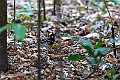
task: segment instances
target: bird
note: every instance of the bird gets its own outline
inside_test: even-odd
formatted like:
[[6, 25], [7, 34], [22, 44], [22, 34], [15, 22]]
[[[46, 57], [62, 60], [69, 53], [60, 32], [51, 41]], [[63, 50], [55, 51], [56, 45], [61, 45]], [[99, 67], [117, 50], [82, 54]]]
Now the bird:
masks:
[[55, 40], [55, 34], [52, 33], [50, 36], [50, 38], [45, 39], [41, 39], [40, 43], [41, 43], [45, 44], [50, 45], [54, 44]]

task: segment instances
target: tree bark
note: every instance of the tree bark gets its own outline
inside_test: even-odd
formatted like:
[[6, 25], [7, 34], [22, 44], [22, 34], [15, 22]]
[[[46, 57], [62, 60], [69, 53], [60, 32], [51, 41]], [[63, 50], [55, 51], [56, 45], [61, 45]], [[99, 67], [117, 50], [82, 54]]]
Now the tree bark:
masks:
[[[5, 30], [4, 32], [0, 33], [0, 71], [6, 72], [8, 67], [8, 63], [7, 50], [7, 31]], [[7, 0], [0, 0], [0, 27], [1, 27], [7, 24]]]

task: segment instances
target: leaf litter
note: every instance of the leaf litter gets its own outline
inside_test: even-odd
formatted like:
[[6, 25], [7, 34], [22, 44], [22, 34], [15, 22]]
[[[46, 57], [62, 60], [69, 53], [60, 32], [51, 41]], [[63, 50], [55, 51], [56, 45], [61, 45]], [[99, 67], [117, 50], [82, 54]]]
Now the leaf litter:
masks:
[[[73, 55], [71, 54], [81, 55], [85, 57], [89, 57], [89, 56], [88, 52], [79, 45], [78, 46], [76, 40], [80, 39], [89, 39], [94, 44], [95, 40], [100, 40], [104, 42], [105, 42], [105, 47], [109, 46], [112, 47], [112, 45], [108, 43], [108, 41], [111, 36], [111, 32], [110, 27], [111, 29], [111, 24], [108, 24], [104, 25], [104, 23], [109, 21], [109, 16], [107, 13], [103, 14], [99, 9], [94, 8], [87, 10], [82, 6], [86, 6], [86, 3], [81, 1], [77, 0], [78, 2], [82, 7], [78, 6], [77, 2], [75, 2], [76, 0], [69, 0], [70, 2], [65, 4], [67, 4], [68, 5], [63, 5], [61, 6], [62, 12], [62, 20], [58, 22], [58, 19], [54, 16], [52, 16], [53, 7], [52, 2], [53, 4], [52, 0], [46, 0], [47, 9], [46, 7], [47, 16], [46, 14], [47, 19], [51, 19], [48, 22], [47, 20], [43, 22], [43, 26], [41, 28], [42, 31], [41, 36], [42, 40], [43, 39], [49, 38], [51, 33], [56, 33], [56, 28], [60, 27], [60, 31], [61, 39], [59, 44], [59, 40], [57, 37], [55, 43], [51, 46], [46, 45], [42, 45], [41, 51], [41, 64], [42, 68], [41, 72], [42, 76], [41, 76], [43, 80], [59, 80], [61, 71], [58, 64], [59, 62], [58, 58], [60, 57], [58, 51], [57, 51], [60, 44], [61, 48], [61, 52], [63, 59], [63, 70], [64, 75], [63, 77], [67, 80], [81, 80], [83, 77], [88, 75], [91, 71], [93, 66], [90, 65], [87, 60], [72, 61], [68, 61], [68, 56]], [[8, 58], [9, 62], [8, 71], [7, 73], [1, 73], [1, 75], [0, 80], [37, 80], [37, 60], [38, 56], [37, 49], [37, 8], [37, 3], [35, 0], [31, 3], [35, 4], [33, 6], [31, 5], [29, 9], [34, 11], [32, 12], [28, 15], [23, 16], [22, 14], [18, 15], [17, 19], [23, 24], [27, 27], [26, 39], [25, 39], [21, 42], [15, 40], [15, 46], [14, 43], [14, 36], [12, 31], [8, 30], [8, 44], [7, 48], [8, 52]], [[109, 80], [109, 78], [105, 75], [109, 72], [110, 68], [104, 64], [104, 65], [101, 64], [98, 69], [89, 79], [90, 80]], [[115, 58], [112, 51], [105, 54], [107, 55], [103, 57], [102, 61], [107, 62], [105, 63], [115, 68], [118, 72], [119, 74], [120, 68], [120, 58]], [[113, 21], [119, 21], [119, 17], [120, 15], [118, 10], [117, 5], [107, 2], [112, 5], [114, 6], [110, 6], [110, 10], [112, 17]], [[119, 46], [119, 24], [115, 26], [115, 30], [116, 34], [115, 37], [117, 40], [116, 45], [117, 51], [117, 55], [120, 55]], [[8, 17], [11, 21], [13, 18], [13, 1], [8, 1]], [[16, 0], [16, 13], [22, 11], [22, 8], [20, 8], [20, 4], [28, 4], [23, 1], [27, 1], [25, 0], [21, 0], [20, 2]], [[24, 17], [29, 17], [30, 15], [31, 19], [27, 19]], [[99, 14], [101, 18], [98, 18]], [[71, 38], [75, 40], [71, 40], [71, 39]], [[117, 71], [116, 74], [117, 76]]]

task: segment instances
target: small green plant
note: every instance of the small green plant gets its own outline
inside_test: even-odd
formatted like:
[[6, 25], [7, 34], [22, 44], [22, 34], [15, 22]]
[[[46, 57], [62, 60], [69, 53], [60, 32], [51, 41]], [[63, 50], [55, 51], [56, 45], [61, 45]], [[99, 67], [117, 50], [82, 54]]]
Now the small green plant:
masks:
[[[71, 55], [68, 57], [68, 61], [73, 61], [86, 60], [91, 64], [89, 65], [94, 66], [93, 71], [91, 71], [91, 73], [87, 76], [82, 79], [82, 80], [86, 80], [88, 78], [97, 70], [99, 65], [105, 63], [101, 61], [101, 57], [106, 54], [104, 53], [109, 50], [111, 50], [111, 48], [103, 47], [102, 48], [103, 42], [96, 42], [96, 44], [94, 45], [89, 41], [84, 39], [80, 39], [75, 37], [70, 38], [74, 41], [76, 41], [79, 45], [80, 43], [80, 46], [87, 50], [88, 54], [89, 52], [89, 57], [87, 57], [75, 54]], [[113, 72], [107, 75], [110, 77], [112, 76], [113, 78], [114, 73]]]
[[[24, 20], [31, 21], [32, 20], [32, 16], [33, 16], [35, 12], [36, 14], [36, 10], [33, 8], [31, 8], [36, 6], [36, 5], [31, 3], [30, 0], [28, 1], [30, 2], [24, 2], [18, 7], [22, 9], [21, 10], [15, 13], [15, 19], [22, 19], [22, 22]], [[14, 14], [13, 13], [13, 15], [14, 15]]]
[[[103, 56], [101, 55], [104, 55], [105, 52], [111, 49], [111, 48], [104, 47], [100, 47], [103, 45], [103, 42], [96, 42], [95, 46], [93, 46], [93, 44], [89, 41], [84, 39], [80, 39], [80, 40], [77, 38], [72, 37], [71, 39], [74, 41], [75, 41], [79, 42], [77, 43], [81, 45], [80, 46], [87, 50], [87, 51], [90, 55], [90, 57], [88, 58], [84, 58], [81, 56], [74, 54], [76, 55], [70, 55], [68, 58], [69, 62], [70, 60], [73, 61], [83, 59], [87, 59], [91, 64], [96, 64], [100, 61], [96, 58]], [[73, 59], [76, 58], [77, 58], [77, 59]], [[80, 59], [78, 59], [78, 58], [79, 58]]]
[[114, 79], [115, 75], [115, 69], [111, 69], [109, 73], [107, 75], [110, 79]]

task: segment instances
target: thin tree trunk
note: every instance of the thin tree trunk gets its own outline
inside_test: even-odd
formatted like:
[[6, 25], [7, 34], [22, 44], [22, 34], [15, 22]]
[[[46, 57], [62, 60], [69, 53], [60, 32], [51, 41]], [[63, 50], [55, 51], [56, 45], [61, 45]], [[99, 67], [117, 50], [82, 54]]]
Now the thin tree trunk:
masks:
[[61, 0], [56, 1], [58, 0], [56, 0], [55, 4], [56, 6], [55, 5], [56, 11], [56, 16], [59, 18], [61, 18], [61, 11], [60, 6], [61, 8], [61, 2], [62, 4]]
[[[6, 72], [7, 70], [8, 63], [7, 52], [7, 31], [3, 31], [5, 32], [0, 33], [0, 71]], [[0, 27], [1, 27], [7, 24], [7, 0], [0, 0]]]
[[54, 2], [53, 6], [54, 10], [53, 14], [55, 17], [56, 13], [55, 10], [56, 0], [54, 0]]
[[43, 0], [43, 4], [44, 12], [44, 20], [46, 20], [46, 8], [45, 10], [46, 6], [45, 8], [46, 4], [45, 6], [45, 0]]

